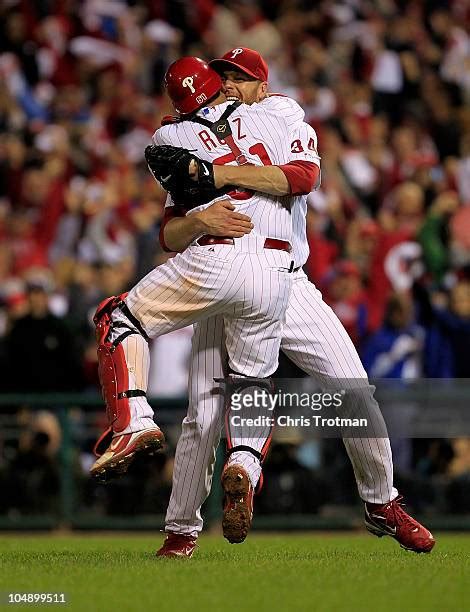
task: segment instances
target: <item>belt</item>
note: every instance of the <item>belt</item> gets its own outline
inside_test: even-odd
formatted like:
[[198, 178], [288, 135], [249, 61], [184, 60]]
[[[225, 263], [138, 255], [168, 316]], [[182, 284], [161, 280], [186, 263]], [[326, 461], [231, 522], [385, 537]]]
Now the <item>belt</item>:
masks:
[[[220, 237], [208, 235], [204, 235], [196, 241], [199, 246], [204, 246], [217, 244], [234, 245], [234, 239], [227, 237]], [[288, 241], [271, 238], [266, 238], [263, 246], [267, 249], [271, 249], [284, 251], [290, 253], [292, 250], [291, 244]]]

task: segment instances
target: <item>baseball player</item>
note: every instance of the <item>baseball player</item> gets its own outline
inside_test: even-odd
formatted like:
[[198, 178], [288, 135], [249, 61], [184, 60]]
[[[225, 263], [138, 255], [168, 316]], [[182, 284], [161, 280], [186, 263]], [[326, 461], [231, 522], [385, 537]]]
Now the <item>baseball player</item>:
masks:
[[[227, 374], [223, 319], [213, 317], [195, 325], [189, 381], [189, 408], [176, 451], [172, 493], [166, 516], [167, 537], [157, 555], [167, 557], [190, 557], [195, 549], [197, 537], [202, 528], [201, 507], [210, 490], [217, 448], [223, 424], [224, 408], [213, 382]], [[306, 205], [305, 198], [299, 197], [293, 209], [293, 228], [294, 283], [288, 306], [280, 348], [290, 359], [325, 388], [332, 389], [344, 386], [346, 380], [355, 381], [347, 395], [354, 406], [365, 414], [380, 413], [365, 371], [352, 342], [336, 316], [301, 269], [309, 254], [305, 225]], [[380, 433], [374, 438], [343, 438], [346, 449], [352, 463], [360, 497], [365, 503], [365, 523], [368, 530], [378, 536], [389, 535], [396, 539], [403, 548], [417, 552], [430, 552], [435, 542], [431, 533], [404, 511], [398, 491], [394, 488], [391, 448], [386, 434]], [[267, 65], [257, 52], [244, 48], [237, 48], [209, 64], [222, 75], [227, 99], [237, 99], [260, 108], [269, 108], [272, 113], [287, 116], [303, 113], [296, 102], [285, 97], [266, 96], [268, 72]], [[244, 541], [251, 523], [253, 492], [260, 479], [262, 455], [241, 449], [229, 458], [245, 486], [236, 501], [225, 493], [223, 529], [225, 537], [232, 542]], [[311, 128], [297, 128], [290, 135], [291, 155], [296, 156], [310, 149], [316, 153], [316, 139]], [[169, 224], [163, 233], [169, 248], [184, 248], [193, 237], [180, 233], [175, 241]], [[252, 440], [250, 444], [258, 449], [263, 441]], [[223, 168], [215, 168], [216, 185], [218, 173], [224, 172]]]
[[[147, 340], [215, 315], [222, 316], [230, 373], [239, 385], [265, 388], [267, 379], [277, 367], [281, 330], [292, 282], [293, 261], [291, 254], [292, 222], [292, 198], [278, 196], [286, 192], [290, 168], [289, 121], [268, 109], [253, 108], [237, 102], [228, 103], [221, 91], [221, 77], [198, 58], [182, 58], [169, 67], [166, 76], [166, 87], [181, 118], [158, 129], [154, 136], [155, 145], [147, 147], [146, 156], [150, 169], [172, 196], [168, 202], [167, 219], [178, 214], [184, 216], [167, 222], [172, 229], [192, 236], [183, 252], [151, 272], [127, 294], [106, 299], [99, 305], [94, 319], [97, 327], [99, 371], [110, 426], [97, 443], [96, 450], [99, 457], [90, 470], [92, 475], [104, 481], [126, 471], [136, 454], [153, 452], [163, 446], [163, 434], [153, 421], [153, 412], [146, 398], [149, 357]], [[200, 205], [192, 185], [197, 185], [208, 199], [226, 192], [230, 187], [214, 188], [211, 161], [222, 163], [272, 164], [267, 178], [264, 168], [238, 168], [247, 189], [262, 183], [269, 195], [242, 190], [230, 194], [230, 199], [239, 199], [239, 212], [224, 198], [211, 206]], [[199, 158], [180, 150], [162, 174], [158, 151], [169, 150], [168, 142], [183, 145], [199, 154]], [[227, 471], [227, 479], [236, 491], [239, 487], [238, 476]], [[221, 214], [225, 220], [219, 230], [215, 226]], [[190, 165], [195, 171], [195, 181], [188, 176]], [[244, 136], [250, 132], [250, 144], [244, 145]], [[309, 190], [313, 187], [317, 175], [312, 175]]]

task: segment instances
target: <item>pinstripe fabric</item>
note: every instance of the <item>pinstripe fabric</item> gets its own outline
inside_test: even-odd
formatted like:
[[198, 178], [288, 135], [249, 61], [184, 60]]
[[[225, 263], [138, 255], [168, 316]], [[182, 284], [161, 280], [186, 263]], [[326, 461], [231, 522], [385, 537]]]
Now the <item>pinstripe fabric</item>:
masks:
[[[248, 376], [264, 378], [270, 376], [277, 367], [281, 333], [293, 276], [287, 272], [292, 258], [287, 252], [263, 249], [262, 242], [246, 244], [241, 241], [232, 246], [218, 245], [204, 247], [194, 246], [153, 270], [130, 290], [125, 302], [150, 339], [218, 314], [223, 315], [228, 354], [228, 363], [233, 371]], [[139, 333], [126, 337], [122, 343], [129, 374], [129, 389], [147, 390], [149, 363], [149, 349], [147, 343]], [[144, 397], [130, 399], [131, 421], [125, 433], [134, 432], [153, 425], [151, 408]], [[112, 314], [113, 329], [109, 337], [111, 342], [121, 335], [123, 322], [132, 327], [131, 323], [119, 309]]]
[[293, 129], [295, 126], [304, 121], [305, 113], [301, 106], [293, 99], [284, 95], [268, 94], [268, 96], [256, 105], [255, 108], [265, 108], [269, 109], [270, 113], [283, 117], [290, 129]]
[[291, 286], [291, 275], [287, 273], [291, 260], [290, 255], [282, 251], [264, 249], [254, 245], [254, 251], [246, 249], [243, 240], [233, 246], [219, 245], [201, 247], [192, 246], [166, 263], [154, 269], [129, 292], [126, 303], [149, 337], [153, 338], [202, 320], [216, 314], [223, 313], [225, 323], [229, 364], [233, 371], [249, 376], [268, 377], [277, 367], [281, 330]]
[[[262, 143], [272, 165], [281, 165], [293, 160], [306, 160], [320, 165], [320, 159], [316, 151], [316, 140], [315, 130], [306, 124], [299, 123], [299, 113], [295, 111], [283, 116], [282, 110], [286, 105], [286, 101], [278, 108], [280, 98], [271, 98], [264, 104], [256, 104], [251, 106], [241, 105], [229, 118], [235, 140], [249, 162], [254, 165], [263, 165], [262, 159], [254, 151], [258, 151], [255, 146]], [[297, 226], [296, 233], [300, 237], [305, 226], [306, 202], [305, 197], [301, 198], [267, 196], [261, 193], [254, 193], [252, 197], [245, 200], [232, 200], [238, 211], [251, 217], [254, 227], [252, 233], [240, 240], [248, 240], [258, 236], [264, 236], [293, 241], [293, 224]], [[156, 144], [170, 144], [191, 149], [196, 155], [211, 162], [220, 157], [231, 153], [229, 147], [217, 141], [207, 128], [188, 121], [176, 124], [164, 126], [155, 132], [153, 139]], [[208, 120], [215, 121], [220, 117], [227, 103], [199, 111]], [[303, 144], [302, 151], [291, 153], [291, 142], [300, 138]], [[308, 255], [308, 249], [299, 246], [303, 263]], [[192, 209], [188, 214], [207, 208], [212, 202]], [[315, 143], [315, 150], [307, 148], [311, 138]], [[171, 198], [167, 198], [166, 206], [173, 206]], [[237, 165], [234, 159], [227, 165]]]
[[[202, 527], [200, 508], [210, 488], [215, 454], [223, 421], [223, 406], [212, 379], [221, 376], [224, 344], [241, 362], [245, 359], [257, 362], [270, 359], [269, 345], [245, 344], [243, 351], [236, 323], [230, 328], [225, 315], [202, 321], [197, 325], [193, 342], [189, 409], [177, 448], [172, 493], [166, 520], [166, 530], [196, 535]], [[321, 299], [321, 295], [303, 274], [298, 273], [287, 312], [282, 348], [300, 367], [323, 383], [337, 379], [363, 379], [364, 385], [355, 396], [355, 402], [374, 402], [365, 372], [352, 343], [333, 312]], [[262, 141], [272, 164], [282, 164], [297, 159], [312, 161], [320, 166], [316, 134], [310, 126], [303, 124], [303, 112], [294, 100], [273, 97], [249, 108], [256, 108], [256, 116], [245, 105], [240, 106], [230, 119], [235, 139], [250, 163], [261, 166], [262, 161], [249, 149]], [[238, 210], [250, 216], [256, 228], [251, 234], [236, 242], [244, 252], [255, 252], [259, 236], [269, 236], [284, 239], [291, 236], [295, 266], [304, 265], [309, 253], [306, 237], [306, 197], [269, 198], [256, 192], [250, 199], [235, 202]], [[396, 495], [392, 482], [392, 458], [388, 439], [344, 439], [346, 448], [353, 465], [360, 495], [364, 500], [378, 503], [387, 501]], [[228, 148], [211, 137], [213, 145], [206, 146], [201, 139], [202, 129], [197, 133], [187, 121], [157, 130], [153, 140], [158, 144], [174, 144], [194, 150], [198, 156], [210, 161], [227, 154]], [[254, 485], [259, 479], [260, 467], [249, 453], [234, 453], [230, 461], [244, 463]], [[226, 107], [222, 106], [201, 111], [205, 117], [215, 122]], [[257, 283], [276, 305], [278, 298], [263, 286], [264, 279], [257, 279]], [[263, 444], [264, 440], [247, 434], [253, 448]], [[245, 306], [251, 298], [251, 287], [246, 285]], [[224, 324], [231, 335], [225, 339]], [[173, 205], [170, 198], [166, 205]], [[232, 314], [238, 308], [234, 304]]]
[[167, 512], [166, 523], [167, 531], [197, 534], [202, 527], [202, 519], [200, 509], [210, 490], [215, 463], [216, 451], [219, 442], [224, 420], [222, 390], [212, 379], [221, 378], [228, 373], [222, 366], [228, 360], [225, 348], [223, 318], [216, 316], [195, 326], [192, 342], [192, 359], [189, 378], [189, 393], [190, 399], [188, 413], [182, 424], [182, 431], [177, 446], [173, 474], [173, 488]]
[[[332, 310], [322, 299], [320, 291], [309, 281], [303, 272], [298, 272], [296, 276], [286, 316], [286, 323], [280, 348], [293, 362], [310, 375], [315, 377], [322, 383], [334, 389], [334, 381], [338, 380], [340, 386], [344, 386], [346, 380], [352, 380], [354, 385], [360, 378], [367, 382], [367, 376], [352, 341]], [[344, 438], [344, 443], [353, 467], [360, 497], [365, 501], [376, 503], [383, 503], [397, 496], [397, 491], [393, 487], [393, 468], [391, 448], [388, 438]], [[372, 402], [376, 403], [372, 396], [370, 387], [366, 386], [361, 389], [358, 399], [368, 406]]]
[[[305, 113], [296, 101], [286, 96], [271, 94], [256, 106], [269, 109], [270, 113], [283, 118], [287, 122], [289, 130], [289, 145], [290, 151], [288, 161], [308, 161], [314, 163], [320, 167], [320, 157], [318, 153], [318, 144], [316, 132], [311, 126], [304, 122]], [[304, 196], [290, 198], [290, 206], [292, 213], [293, 236], [292, 241], [295, 267], [304, 265], [309, 255], [309, 249], [306, 237], [306, 225], [307, 201]]]
[[[199, 428], [195, 436], [183, 426], [184, 454], [177, 448], [172, 494], [166, 517], [166, 529], [170, 531], [197, 534], [202, 528], [200, 508], [209, 493], [212, 475], [212, 464], [203, 461], [205, 457], [213, 457], [220, 438], [221, 424], [223, 420], [223, 406], [217, 395], [211, 395], [213, 376], [219, 376], [222, 368], [220, 359], [224, 357], [220, 349], [224, 343], [222, 318], [216, 316], [197, 325], [192, 347], [191, 378], [189, 405], [190, 413], [198, 420]], [[323, 301], [320, 293], [301, 270], [295, 276], [287, 312], [280, 349], [308, 374], [330, 388], [335, 388], [335, 382], [341, 386], [349, 379], [353, 381], [364, 380], [364, 385], [358, 392], [357, 401], [369, 406], [374, 400], [367, 382], [367, 376], [355, 348], [346, 332], [331, 308]], [[345, 438], [344, 443], [353, 467], [360, 497], [366, 502], [383, 503], [397, 496], [397, 492], [393, 485], [393, 470], [391, 448], [387, 438]], [[259, 475], [258, 467], [249, 454], [244, 453], [251, 479], [255, 480]], [[181, 474], [191, 474], [182, 481]], [[259, 447], [262, 441], [258, 440], [254, 448]]]

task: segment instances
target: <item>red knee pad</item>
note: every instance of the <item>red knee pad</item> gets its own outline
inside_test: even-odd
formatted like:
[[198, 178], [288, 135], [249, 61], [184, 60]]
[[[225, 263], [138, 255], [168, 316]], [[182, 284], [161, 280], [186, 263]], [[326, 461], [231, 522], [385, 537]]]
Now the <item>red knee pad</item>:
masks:
[[99, 345], [104, 344], [110, 328], [111, 322], [111, 314], [125, 298], [129, 294], [127, 292], [117, 296], [112, 296], [102, 301], [98, 306], [94, 315], [93, 320], [96, 327], [96, 337]]

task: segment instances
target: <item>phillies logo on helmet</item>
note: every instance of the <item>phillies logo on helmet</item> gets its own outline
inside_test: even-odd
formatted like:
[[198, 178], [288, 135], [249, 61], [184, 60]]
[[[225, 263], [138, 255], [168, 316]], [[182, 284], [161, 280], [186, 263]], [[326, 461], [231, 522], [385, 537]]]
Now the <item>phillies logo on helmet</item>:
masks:
[[194, 94], [196, 90], [195, 89], [193, 86], [194, 79], [192, 76], [188, 76], [184, 78], [182, 82], [183, 87], [189, 87], [190, 90], [192, 94]]
[[231, 58], [233, 59], [239, 54], [243, 53], [243, 49], [241, 48], [236, 48], [232, 50], [231, 54]]

